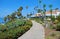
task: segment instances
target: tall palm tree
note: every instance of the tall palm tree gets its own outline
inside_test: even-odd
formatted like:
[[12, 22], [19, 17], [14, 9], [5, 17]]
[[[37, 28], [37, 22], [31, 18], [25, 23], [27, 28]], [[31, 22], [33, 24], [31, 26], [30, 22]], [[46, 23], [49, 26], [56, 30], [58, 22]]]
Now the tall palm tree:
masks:
[[[26, 9], [28, 12], [27, 8], [28, 10], [28, 6], [26, 6]], [[28, 17], [28, 13], [27, 11], [27, 15]]]
[[42, 0], [39, 0], [39, 3], [41, 9], [41, 6]]
[[43, 11], [45, 19], [46, 17], [46, 4], [43, 5]]
[[38, 9], [39, 13], [43, 12], [40, 10], [42, 10], [41, 7], [42, 0], [39, 0], [39, 3], [40, 9]]
[[49, 5], [51, 16], [51, 21], [52, 19], [52, 4]]
[[17, 11], [17, 16], [20, 18], [22, 16], [22, 12], [23, 8], [22, 5], [18, 10], [17, 8], [18, 13]]
[[37, 11], [38, 7], [39, 6], [35, 6], [34, 9], [35, 10]]
[[47, 27], [46, 24], [47, 24], [46, 17], [46, 4], [44, 4], [43, 7], [43, 11], [44, 17], [43, 15], [44, 19], [45, 27]]

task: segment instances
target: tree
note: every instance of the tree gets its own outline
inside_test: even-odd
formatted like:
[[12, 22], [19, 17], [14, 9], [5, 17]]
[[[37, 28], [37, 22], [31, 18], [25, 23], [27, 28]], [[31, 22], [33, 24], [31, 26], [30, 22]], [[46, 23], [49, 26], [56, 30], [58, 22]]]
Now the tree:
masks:
[[21, 12], [18, 11], [17, 14], [17, 15], [20, 19], [21, 15]]
[[30, 13], [29, 15], [31, 18], [32, 14], [32, 13]]
[[4, 21], [6, 22], [7, 21], [7, 17], [4, 17]]
[[43, 5], [43, 11], [45, 19], [46, 17], [46, 4]]
[[42, 1], [40, 0], [39, 1], [40, 9], [38, 9], [38, 13], [41, 13], [42, 12], [41, 5]]
[[41, 3], [43, 1], [39, 0], [40, 5]]
[[23, 9], [22, 5], [18, 10], [17, 8], [18, 13], [17, 11], [17, 15], [20, 19], [22, 15], [23, 14], [21, 14]]
[[51, 21], [52, 19], [52, 5], [51, 4], [49, 5], [51, 16]]
[[21, 7], [19, 7], [18, 11], [20, 11], [20, 13], [23, 9], [22, 5]]
[[12, 18], [10, 19], [14, 20], [16, 17], [16, 13], [14, 13], [16, 12], [12, 13], [10, 17]]
[[56, 10], [60, 9], [58, 8], [54, 9]]
[[[56, 13], [58, 13], [56, 11], [60, 9], [59, 8], [55, 8], [55, 14]], [[57, 16], [57, 14], [56, 14], [55, 19]]]
[[57, 19], [60, 23], [60, 14], [58, 17], [57, 15]]
[[34, 10], [37, 10], [38, 8], [38, 6], [36, 6], [35, 5]]
[[26, 6], [26, 9], [28, 9], [28, 6]]
[[[26, 6], [26, 11], [28, 8], [28, 6]], [[28, 12], [26, 13], [28, 14]], [[29, 15], [27, 15], [27, 16], [28, 16]]]
[[11, 19], [10, 15], [7, 15], [7, 16], [8, 21], [12, 20]]
[[32, 15], [32, 13], [28, 14], [27, 13], [27, 17], [29, 17], [29, 19]]
[[39, 0], [39, 3], [41, 9], [41, 6], [42, 0]]
[[27, 14], [27, 17], [29, 17], [29, 14]]
[[41, 9], [37, 9], [37, 12], [40, 13], [41, 13], [42, 10]]
[[45, 27], [47, 27], [46, 15], [46, 4], [43, 4], [43, 9], [44, 17], [43, 15], [44, 19]]

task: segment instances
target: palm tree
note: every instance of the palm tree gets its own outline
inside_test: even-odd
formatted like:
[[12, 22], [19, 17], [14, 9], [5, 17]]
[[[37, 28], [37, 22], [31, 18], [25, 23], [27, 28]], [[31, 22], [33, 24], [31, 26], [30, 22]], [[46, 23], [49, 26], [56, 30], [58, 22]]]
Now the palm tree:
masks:
[[11, 14], [11, 18], [14, 20], [16, 17], [16, 13], [15, 12]]
[[32, 13], [30, 13], [29, 15], [31, 18], [32, 14]]
[[23, 9], [22, 5], [21, 7], [19, 7], [18, 11], [20, 11], [20, 13]]
[[12, 20], [11, 19], [10, 15], [7, 15], [7, 16], [8, 21]]
[[20, 14], [22, 13], [18, 11], [17, 14], [17, 15], [19, 18], [23, 15]]
[[54, 9], [56, 10], [60, 9], [58, 8]]
[[[39, 1], [39, 6], [40, 4], [41, 5], [42, 1], [40, 0]], [[40, 7], [41, 7], [41, 6], [40, 6]]]
[[41, 9], [37, 9], [37, 13], [41, 13]]
[[43, 5], [43, 9], [44, 17], [43, 15], [44, 19], [45, 27], [47, 27], [46, 24], [47, 24], [46, 17], [46, 4]]
[[27, 13], [27, 17], [29, 17], [29, 19], [32, 15], [32, 13], [28, 14]]
[[46, 17], [46, 4], [43, 5], [43, 11], [45, 19]]
[[23, 7], [22, 6], [17, 10], [17, 12], [18, 10], [17, 15], [19, 18], [22, 16], [21, 12], [22, 14]]
[[[26, 11], [28, 8], [28, 6], [26, 6]], [[28, 12], [26, 13], [28, 14]], [[27, 16], [28, 16], [29, 15], [27, 15]]]
[[39, 4], [40, 3], [43, 1], [39, 0]]
[[51, 14], [51, 21], [52, 19], [52, 5], [50, 4], [49, 6]]
[[26, 9], [28, 9], [28, 6], [26, 6]]
[[42, 10], [41, 7], [42, 0], [39, 0], [40, 9], [38, 9], [38, 11], [40, 14]]
[[37, 10], [38, 8], [38, 6], [36, 6], [35, 5], [34, 10]]
[[27, 17], [29, 17], [29, 14], [27, 14]]
[[7, 21], [7, 17], [4, 17], [4, 21], [6, 22]]
[[[59, 11], [59, 8], [56, 8], [55, 10], [55, 14], [58, 9]], [[57, 17], [57, 13], [56, 15], [55, 19]]]

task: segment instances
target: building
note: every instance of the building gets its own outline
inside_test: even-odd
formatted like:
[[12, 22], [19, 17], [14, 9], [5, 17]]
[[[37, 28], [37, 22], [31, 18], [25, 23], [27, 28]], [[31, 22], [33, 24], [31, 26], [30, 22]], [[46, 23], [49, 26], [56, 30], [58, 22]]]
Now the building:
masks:
[[[60, 16], [60, 11], [58, 10], [53, 10], [52, 13], [53, 16], [55, 16], [55, 19], [59, 14]], [[39, 17], [44, 16], [40, 13], [36, 13], [36, 14], [31, 17]], [[47, 17], [51, 16], [51, 12], [49, 11], [47, 11], [46, 14]]]
[[[55, 19], [59, 14], [60, 16], [60, 11], [58, 10], [53, 10], [52, 13], [53, 16], [55, 16]], [[51, 16], [51, 12], [49, 11], [47, 11], [46, 14], [46, 16]]]

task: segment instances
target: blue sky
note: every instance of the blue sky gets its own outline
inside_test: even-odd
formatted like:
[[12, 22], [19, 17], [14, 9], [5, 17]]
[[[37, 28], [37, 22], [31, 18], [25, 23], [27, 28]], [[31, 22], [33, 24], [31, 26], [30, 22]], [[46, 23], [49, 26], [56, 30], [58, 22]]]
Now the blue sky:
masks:
[[[21, 6], [23, 6], [23, 10], [22, 13], [24, 16], [28, 13], [32, 11], [34, 11], [34, 7], [38, 5], [39, 5], [38, 2], [38, 0], [0, 0], [0, 17], [3, 17], [8, 15], [9, 14], [10, 14], [15, 11]], [[42, 0], [42, 4], [40, 5], [45, 4], [47, 5], [46, 9], [47, 8], [48, 11], [49, 9], [48, 5], [51, 4], [53, 5], [53, 9], [58, 8], [60, 9], [60, 0]], [[26, 9], [26, 5], [27, 6], [29, 7], [27, 11]], [[43, 7], [41, 6], [40, 6], [41, 8]]]

